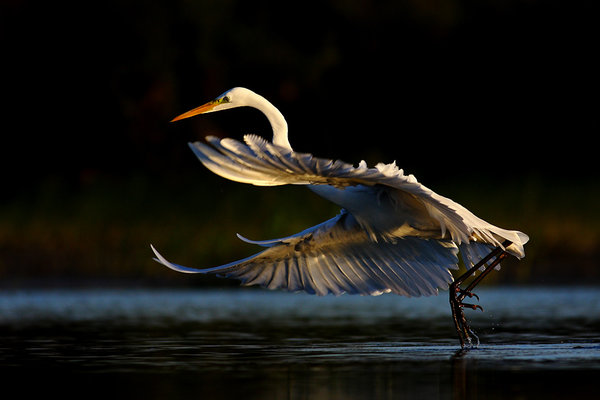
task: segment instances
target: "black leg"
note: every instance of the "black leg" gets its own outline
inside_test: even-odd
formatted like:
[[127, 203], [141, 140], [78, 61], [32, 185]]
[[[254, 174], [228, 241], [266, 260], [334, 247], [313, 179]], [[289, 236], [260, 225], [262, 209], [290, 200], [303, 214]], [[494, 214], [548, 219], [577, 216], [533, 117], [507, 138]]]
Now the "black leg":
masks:
[[[468, 323], [464, 314], [464, 307], [483, 310], [481, 306], [472, 304], [462, 303], [466, 296], [479, 298], [471, 292], [508, 254], [504, 249], [512, 243], [509, 240], [502, 243], [503, 248], [498, 246], [485, 257], [459, 277], [450, 285], [450, 302], [454, 323], [462, 349], [467, 344], [471, 345], [472, 340], [471, 335], [475, 336]], [[478, 276], [463, 290], [460, 286], [462, 283], [473, 275], [488, 262], [490, 262]]]

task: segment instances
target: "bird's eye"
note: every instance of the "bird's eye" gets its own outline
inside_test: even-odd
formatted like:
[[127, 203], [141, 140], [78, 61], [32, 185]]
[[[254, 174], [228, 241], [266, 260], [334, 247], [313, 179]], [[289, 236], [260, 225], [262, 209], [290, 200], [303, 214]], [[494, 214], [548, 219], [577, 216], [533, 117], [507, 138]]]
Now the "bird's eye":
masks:
[[224, 103], [228, 103], [230, 102], [230, 98], [227, 96], [226, 96], [222, 98], [222, 102]]

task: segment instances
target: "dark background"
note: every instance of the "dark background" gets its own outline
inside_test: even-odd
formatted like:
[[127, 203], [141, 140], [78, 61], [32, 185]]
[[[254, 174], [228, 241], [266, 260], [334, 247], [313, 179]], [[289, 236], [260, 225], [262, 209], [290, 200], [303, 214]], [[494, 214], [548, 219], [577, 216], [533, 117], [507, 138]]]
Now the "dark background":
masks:
[[246, 86], [270, 99], [287, 117], [293, 149], [357, 164], [363, 158], [370, 164], [395, 161], [429, 187], [456, 200], [491, 222], [531, 234], [527, 258], [499, 278], [511, 282], [598, 281], [600, 225], [598, 212], [597, 133], [597, 24], [592, 1], [457, 1], [305, 1], [297, 3], [257, 1], [168, 1], [40, 2], [12, 0], [0, 2], [3, 90], [1, 163], [3, 183], [0, 204], [0, 277], [6, 285], [72, 279], [146, 279], [161, 282], [179, 279], [153, 264], [148, 246], [151, 241], [177, 262], [209, 267], [255, 251], [236, 242], [235, 231], [256, 238], [291, 234], [334, 214], [336, 209], [297, 188], [260, 189], [223, 181], [202, 168], [185, 144], [210, 134], [240, 138], [245, 132], [271, 136], [267, 120], [256, 110], [239, 109], [171, 124], [167, 121], [235, 86]]

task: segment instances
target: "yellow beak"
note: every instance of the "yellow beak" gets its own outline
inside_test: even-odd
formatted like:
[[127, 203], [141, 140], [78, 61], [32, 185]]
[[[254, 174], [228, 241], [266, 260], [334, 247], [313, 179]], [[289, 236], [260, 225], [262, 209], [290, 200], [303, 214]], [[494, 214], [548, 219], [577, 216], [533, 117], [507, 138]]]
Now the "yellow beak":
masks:
[[178, 116], [169, 122], [174, 122], [180, 120], [192, 117], [201, 114], [212, 111], [212, 109], [220, 103], [218, 100], [214, 100], [184, 113]]

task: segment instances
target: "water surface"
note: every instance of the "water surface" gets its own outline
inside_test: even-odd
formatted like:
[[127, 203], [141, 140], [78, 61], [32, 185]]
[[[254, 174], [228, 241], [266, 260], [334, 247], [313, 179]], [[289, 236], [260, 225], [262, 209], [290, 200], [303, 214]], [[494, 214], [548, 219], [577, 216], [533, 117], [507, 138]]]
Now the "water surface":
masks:
[[482, 343], [477, 348], [462, 353], [453, 329], [446, 291], [436, 297], [408, 299], [392, 295], [323, 297], [242, 288], [223, 290], [25, 290], [0, 292], [0, 367], [9, 387], [14, 384], [22, 393], [48, 391], [70, 396], [134, 398], [310, 399], [415, 398], [572, 398], [594, 394], [600, 374], [600, 288], [485, 288], [478, 292], [485, 312], [468, 311], [468, 316]]

